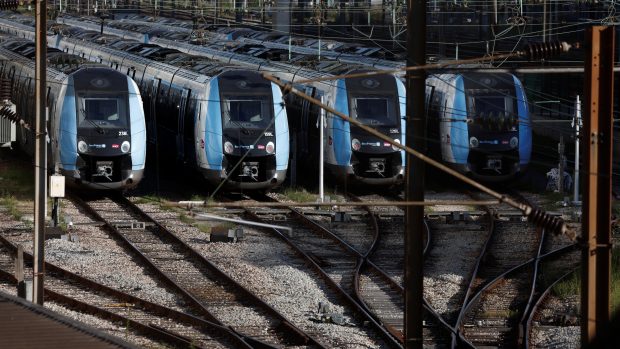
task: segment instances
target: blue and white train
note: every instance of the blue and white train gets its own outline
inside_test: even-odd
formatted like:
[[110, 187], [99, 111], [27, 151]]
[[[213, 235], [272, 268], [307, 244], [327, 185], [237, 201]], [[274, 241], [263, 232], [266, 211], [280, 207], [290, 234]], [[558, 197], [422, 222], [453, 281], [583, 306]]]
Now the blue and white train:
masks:
[[[405, 171], [405, 152], [372, 135], [337, 116], [327, 113], [323, 143], [324, 149], [324, 162], [327, 170], [341, 182], [350, 182], [354, 184], [377, 185], [397, 185], [403, 183]], [[343, 78], [330, 82], [329, 88], [324, 85], [324, 103], [345, 115], [390, 136], [396, 143], [405, 144], [405, 104], [406, 98], [404, 84], [392, 75], [376, 75], [365, 77]], [[308, 105], [303, 100], [297, 99], [290, 102], [291, 108], [297, 108], [297, 115], [304, 115], [303, 107]], [[315, 117], [309, 117], [309, 125], [305, 126], [315, 136], [318, 131], [314, 123]], [[309, 140], [310, 149], [316, 149], [316, 136], [315, 141]], [[343, 70], [342, 74], [351, 73], [359, 73], [359, 70]]]
[[[289, 132], [287, 116], [282, 93], [277, 85], [263, 78], [258, 71], [187, 54], [131, 40], [108, 37], [98, 40], [85, 31], [83, 35], [90, 36], [88, 40], [60, 36], [48, 38], [48, 42], [62, 51], [75, 54], [88, 60], [104, 64], [135, 79], [143, 97], [151, 142], [157, 144], [157, 156], [167, 160], [171, 156], [179, 162], [197, 169], [213, 185], [222, 184], [229, 188], [266, 190], [281, 184], [285, 180], [289, 161]], [[0, 19], [3, 31], [32, 39], [35, 33], [31, 25]], [[99, 41], [104, 44], [99, 45], [90, 41]]]
[[429, 137], [435, 144], [435, 152], [445, 164], [460, 172], [481, 180], [500, 181], [513, 178], [526, 170], [530, 161], [532, 148], [532, 129], [528, 104], [523, 86], [516, 76], [506, 73], [488, 73], [466, 72], [462, 73], [431, 75], [427, 80], [427, 90]]
[[[173, 27], [167, 27], [167, 31], [159, 31], [156, 38], [150, 36], [148, 25], [136, 26], [127, 23], [109, 21], [104, 31], [122, 37], [133, 37], [136, 41], [148, 37], [149, 43], [191, 54], [267, 72], [317, 97], [323, 96], [325, 103], [340, 112], [393, 137], [395, 141], [405, 144], [405, 87], [399, 79], [391, 75], [356, 78], [343, 78], [326, 82], [308, 82], [301, 85], [297, 81], [329, 76], [368, 71], [369, 68], [346, 64], [330, 59], [320, 59], [314, 67], [310, 64], [315, 58], [303, 53], [290, 54], [287, 63], [281, 58], [284, 54], [280, 49], [229, 42], [209, 42], [207, 46], [188, 44], [190, 34], [183, 30], [175, 31]], [[324, 145], [324, 162], [332, 177], [338, 180], [374, 185], [392, 185], [402, 183], [405, 169], [405, 152], [368, 134], [335, 115], [327, 115]], [[307, 163], [309, 158], [317, 155], [318, 149], [316, 126], [319, 110], [293, 94], [289, 94], [287, 98], [291, 129], [294, 133], [298, 163]], [[65, 23], [87, 29], [96, 29], [94, 22], [65, 20]], [[178, 35], [187, 35], [186, 41]], [[305, 166], [299, 166], [303, 171]]]
[[[146, 130], [143, 106], [137, 86], [131, 78], [105, 66], [90, 63], [79, 57], [49, 49], [47, 57], [48, 65], [47, 75], [48, 141], [48, 169], [56, 171], [65, 176], [67, 185], [98, 190], [112, 189], [117, 190], [133, 188], [141, 181], [145, 167], [146, 147]], [[12, 101], [16, 106], [17, 114], [29, 125], [35, 126], [34, 94], [35, 90], [35, 64], [28, 57], [34, 54], [34, 44], [26, 39], [4, 41], [0, 50], [0, 75], [11, 81]], [[32, 131], [22, 127], [17, 134], [18, 146], [33, 156], [35, 139]]]

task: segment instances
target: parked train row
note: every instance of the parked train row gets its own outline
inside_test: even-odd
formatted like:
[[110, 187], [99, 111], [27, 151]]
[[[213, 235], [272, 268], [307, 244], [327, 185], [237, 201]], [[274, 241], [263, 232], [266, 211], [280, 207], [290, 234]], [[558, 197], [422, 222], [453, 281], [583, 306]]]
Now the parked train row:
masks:
[[[532, 135], [530, 115], [525, 90], [518, 78], [510, 74], [453, 73], [432, 75], [427, 80], [427, 93], [429, 124], [429, 139], [436, 157], [460, 172], [485, 180], [508, 180], [525, 171], [531, 159]], [[380, 52], [367, 47], [329, 41], [325, 42], [296, 38], [291, 39], [288, 35], [241, 28], [225, 27], [204, 35], [198, 41], [189, 23], [178, 25], [176, 21], [160, 18], [155, 22], [138, 14], [129, 19], [108, 22], [109, 32], [126, 37], [134, 37], [168, 47], [187, 47], [193, 53], [216, 57], [218, 51], [250, 56], [255, 59], [268, 59], [306, 67], [311, 66], [314, 60], [315, 69], [325, 76], [339, 67], [355, 67], [359, 71], [377, 68], [384, 69], [404, 68], [404, 63], [384, 59]], [[89, 26], [83, 18], [69, 18], [60, 20], [65, 23], [84, 28], [95, 29], [94, 22]], [[401, 114], [404, 118], [404, 100], [400, 102]], [[323, 59], [317, 60], [315, 54], [322, 54]], [[284, 44], [288, 41], [306, 45]], [[185, 42], [192, 42], [201, 46], [190, 45]]]
[[[62, 27], [62, 33], [73, 37], [57, 36], [48, 40], [56, 48], [102, 64], [134, 79], [143, 99], [149, 138], [164, 153], [200, 170], [211, 183], [218, 184], [224, 181], [230, 186], [239, 188], [266, 189], [281, 184], [286, 177], [290, 156], [298, 159], [300, 168], [318, 154], [317, 121], [320, 110], [291, 94], [283, 96], [279, 88], [261, 76], [260, 71], [267, 71], [283, 80], [294, 83], [314, 77], [372, 70], [370, 66], [345, 64], [332, 59], [323, 59], [314, 66], [307, 66], [310, 56], [252, 44], [236, 45], [233, 53], [225, 49], [234, 45], [216, 44], [197, 46], [186, 43], [184, 31], [161, 30], [159, 38], [146, 43], [136, 40], [145, 37], [147, 26], [136, 32], [135, 22], [132, 31], [117, 27], [115, 34], [134, 39], [123, 39], [71, 27]], [[436, 75], [428, 79], [429, 137], [434, 137], [438, 158], [462, 172], [479, 178], [499, 180], [510, 178], [526, 169], [531, 151], [531, 130], [525, 92], [517, 78], [509, 74], [483, 74], [466, 73]], [[378, 129], [404, 144], [405, 94], [403, 81], [390, 75], [368, 78], [350, 78], [298, 86], [338, 110]], [[398, 184], [404, 177], [404, 152], [370, 136], [337, 117], [328, 117], [324, 143], [327, 168], [340, 179], [372, 184]], [[4, 14], [3, 29], [32, 38], [31, 19]], [[289, 150], [289, 135], [293, 140], [294, 148]], [[283, 53], [291, 58], [282, 60]]]

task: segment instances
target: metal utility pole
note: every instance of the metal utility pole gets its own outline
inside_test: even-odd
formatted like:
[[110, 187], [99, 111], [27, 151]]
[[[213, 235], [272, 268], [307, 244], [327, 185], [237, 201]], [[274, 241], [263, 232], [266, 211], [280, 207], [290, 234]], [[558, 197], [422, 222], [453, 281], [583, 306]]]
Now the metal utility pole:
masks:
[[[405, 304], [404, 331], [405, 342], [404, 349], [423, 348], [422, 330], [423, 312], [423, 274], [424, 206], [408, 206], [406, 210], [405, 229]], [[407, 114], [406, 144], [421, 153], [426, 153], [425, 79], [427, 73], [423, 70], [416, 70], [407, 72], [406, 116]], [[407, 67], [425, 65], [426, 26], [426, 0], [408, 0], [407, 17]], [[424, 175], [425, 167], [423, 161], [407, 153], [406, 162], [406, 201], [424, 201]]]
[[602, 337], [603, 329], [610, 319], [610, 277], [612, 248], [611, 239], [611, 212], [613, 121], [613, 77], [615, 30], [613, 26], [594, 26], [586, 30], [586, 67], [584, 113], [583, 148], [585, 171], [585, 192], [583, 197], [582, 234], [586, 245], [582, 252], [581, 317], [581, 333], [582, 347], [586, 347], [597, 337]]
[[47, 14], [46, 5], [46, 0], [37, 0], [35, 9], [36, 13], [35, 28], [36, 35], [35, 68], [35, 112], [36, 122], [35, 145], [35, 187], [34, 218], [35, 222], [34, 241], [33, 302], [42, 305], [43, 301], [44, 259], [45, 223], [46, 211], [46, 197], [47, 191], [46, 180], [47, 166], [46, 141], [46, 53], [47, 48], [46, 39], [46, 18]]

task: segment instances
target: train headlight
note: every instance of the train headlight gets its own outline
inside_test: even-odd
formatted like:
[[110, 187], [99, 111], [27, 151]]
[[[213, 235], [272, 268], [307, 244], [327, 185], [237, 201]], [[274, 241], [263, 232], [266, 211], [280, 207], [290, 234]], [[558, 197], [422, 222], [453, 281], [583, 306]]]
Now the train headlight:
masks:
[[471, 137], [469, 141], [470, 147], [471, 148], [477, 148], [479, 145], [479, 140], [475, 137]]
[[84, 153], [88, 151], [88, 147], [87, 143], [81, 140], [78, 143], [78, 151], [82, 153]]
[[268, 154], [273, 154], [275, 149], [275, 146], [273, 142], [268, 142], [265, 149]]
[[357, 151], [361, 148], [361, 144], [359, 140], [357, 139], [353, 139], [351, 142], [352, 149], [356, 151]]
[[515, 148], [517, 147], [519, 143], [519, 139], [516, 137], [512, 137], [510, 140], [510, 146], [511, 148]]
[[[395, 151], [399, 150], [399, 148], [397, 146], [393, 145], [392, 144], [392, 149]], [[398, 139], [394, 139], [394, 143], [400, 144], [400, 140]]]
[[228, 154], [230, 154], [234, 151], [234, 147], [233, 147], [232, 143], [231, 143], [227, 141], [227, 142], [224, 143], [224, 152]]
[[121, 145], [121, 150], [124, 154], [125, 153], [129, 152], [130, 148], [130, 142], [128, 141], [124, 141]]

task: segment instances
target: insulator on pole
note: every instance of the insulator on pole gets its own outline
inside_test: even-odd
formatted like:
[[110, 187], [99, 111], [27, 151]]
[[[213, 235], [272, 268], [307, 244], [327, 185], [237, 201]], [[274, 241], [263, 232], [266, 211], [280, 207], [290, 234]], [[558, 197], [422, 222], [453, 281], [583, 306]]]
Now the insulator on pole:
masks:
[[20, 123], [21, 119], [12, 109], [10, 106], [3, 106], [1, 107], [0, 108], [0, 117], [8, 120], [15, 123]]
[[551, 42], [533, 43], [528, 44], [525, 48], [521, 53], [521, 55], [526, 57], [530, 60], [536, 60], [547, 59], [554, 56], [558, 55], [562, 53], [568, 52], [571, 47], [571, 45], [566, 42], [555, 41]]
[[532, 210], [528, 216], [528, 220], [538, 227], [541, 227], [556, 235], [565, 234], [567, 229], [563, 219], [558, 216], [552, 215], [539, 208], [532, 208]]
[[11, 82], [9, 79], [2, 77], [4, 78], [0, 78], [0, 101], [11, 100], [12, 96]]

